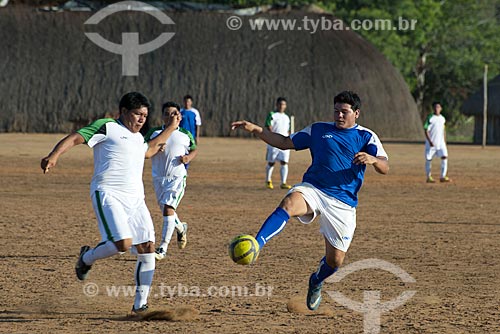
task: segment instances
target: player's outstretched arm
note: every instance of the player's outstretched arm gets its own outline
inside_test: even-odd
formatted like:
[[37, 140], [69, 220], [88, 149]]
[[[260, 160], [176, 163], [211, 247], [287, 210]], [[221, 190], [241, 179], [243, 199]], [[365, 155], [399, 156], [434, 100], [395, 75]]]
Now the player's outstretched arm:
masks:
[[389, 166], [387, 158], [382, 156], [378, 157], [373, 156], [365, 152], [358, 152], [355, 156], [353, 163], [358, 165], [362, 164], [367, 165], [371, 165], [374, 167], [375, 171], [381, 174], [387, 174], [389, 170]]
[[44, 174], [49, 172], [49, 169], [56, 166], [58, 158], [64, 153], [73, 147], [77, 145], [82, 144], [86, 141], [84, 139], [79, 133], [73, 133], [60, 140], [49, 154], [41, 160], [41, 168]]
[[270, 145], [284, 150], [289, 149], [294, 149], [294, 144], [290, 137], [286, 137], [280, 134], [269, 131], [267, 128], [263, 128], [250, 122], [246, 121], [236, 121], [231, 124], [231, 129], [234, 130], [238, 129], [242, 129], [248, 132], [255, 134], [262, 140]]
[[150, 141], [148, 143], [148, 149], [145, 155], [145, 158], [150, 158], [159, 152], [163, 147], [170, 136], [179, 126], [181, 118], [180, 112], [176, 111], [170, 115], [169, 123], [166, 125], [164, 130], [160, 134]]

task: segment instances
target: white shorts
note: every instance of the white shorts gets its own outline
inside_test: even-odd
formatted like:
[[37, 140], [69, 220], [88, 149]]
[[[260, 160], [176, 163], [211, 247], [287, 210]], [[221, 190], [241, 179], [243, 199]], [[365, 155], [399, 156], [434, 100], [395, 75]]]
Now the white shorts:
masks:
[[282, 150], [269, 145], [267, 145], [266, 160], [268, 162], [274, 163], [278, 160], [283, 162], [288, 163], [290, 155], [290, 150]]
[[352, 240], [356, 226], [356, 208], [348, 205], [340, 201], [333, 197], [327, 195], [308, 183], [303, 182], [293, 186], [288, 193], [296, 192], [300, 192], [307, 203], [314, 213], [296, 218], [304, 224], [310, 224], [319, 214], [320, 231], [333, 247], [342, 251], [347, 252]]
[[439, 147], [441, 148], [437, 148], [434, 146], [432, 147], [426, 143], [425, 150], [425, 156], [426, 160], [432, 160], [434, 157], [435, 156], [442, 158], [443, 157], [447, 157], [448, 155], [447, 147], [446, 145]]
[[98, 226], [102, 237], [102, 241], [107, 241], [109, 240], [114, 242], [125, 239], [132, 239], [132, 244], [135, 245], [147, 242], [155, 242], [154, 225], [149, 211], [145, 203], [144, 198], [126, 198], [108, 192], [100, 191], [95, 191], [91, 196], [93, 206], [98, 222]]
[[186, 181], [186, 176], [181, 177], [176, 177], [172, 179], [162, 178], [157, 178], [153, 179], [153, 183], [156, 195], [157, 201], [162, 211], [165, 204], [166, 205], [172, 207], [175, 211], [179, 204], [185, 193]]

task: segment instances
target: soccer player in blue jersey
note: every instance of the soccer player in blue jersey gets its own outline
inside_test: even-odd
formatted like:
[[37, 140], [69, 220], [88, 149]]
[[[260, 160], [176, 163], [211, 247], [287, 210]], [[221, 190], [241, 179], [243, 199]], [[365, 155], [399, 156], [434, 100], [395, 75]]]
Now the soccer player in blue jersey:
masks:
[[358, 95], [350, 91], [344, 91], [334, 97], [334, 122], [316, 122], [289, 136], [271, 132], [267, 129], [246, 121], [232, 122], [232, 129], [240, 128], [254, 134], [267, 143], [280, 149], [311, 150], [312, 163], [304, 175], [301, 183], [294, 185], [276, 209], [266, 220], [256, 236], [260, 249], [283, 229], [290, 217], [295, 217], [303, 223], [309, 224], [319, 215], [320, 230], [325, 240], [325, 256], [320, 260], [318, 270], [310, 275], [307, 299], [307, 307], [315, 311], [321, 303], [321, 291], [324, 280], [335, 273], [342, 264], [353, 237], [356, 224], [356, 208], [358, 203], [357, 194], [363, 182], [366, 165], [372, 165], [377, 173], [387, 174], [389, 170], [388, 157], [377, 135], [372, 131], [357, 124], [356, 121], [360, 115], [361, 102]]

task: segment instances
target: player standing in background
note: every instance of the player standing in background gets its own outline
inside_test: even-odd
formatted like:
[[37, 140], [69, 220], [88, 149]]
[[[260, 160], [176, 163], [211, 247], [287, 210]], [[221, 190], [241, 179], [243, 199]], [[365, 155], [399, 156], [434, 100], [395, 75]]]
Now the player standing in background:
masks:
[[197, 144], [199, 143], [200, 129], [202, 124], [201, 119], [200, 113], [197, 109], [192, 107], [193, 99], [191, 95], [186, 95], [183, 99], [184, 108], [180, 109], [181, 114], [183, 117], [180, 127], [185, 129], [189, 131], [193, 136]]
[[147, 144], [139, 131], [145, 123], [150, 105], [148, 99], [140, 93], [132, 92], [122, 96], [119, 105], [120, 117], [116, 120], [111, 118], [100, 119], [62, 139], [54, 148], [50, 154], [41, 160], [41, 167], [44, 173], [55, 167], [60, 156], [74, 146], [85, 143], [94, 150], [94, 173], [90, 187], [90, 193], [102, 240], [94, 249], [87, 246], [81, 247], [80, 255], [75, 267], [78, 280], [85, 280], [91, 267], [96, 260], [107, 258], [126, 251], [134, 245], [137, 255], [137, 262], [134, 276], [136, 281], [136, 293], [132, 313], [140, 313], [148, 310], [147, 300], [153, 278], [155, 267], [154, 245], [155, 241], [154, 227], [150, 213], [145, 203], [144, 187], [142, 182], [144, 159], [156, 154], [178, 126], [180, 119], [180, 112], [173, 116], [163, 132]]
[[441, 171], [440, 182], [451, 182], [451, 179], [447, 176], [448, 162], [447, 158], [448, 154], [446, 142], [446, 132], [445, 125], [446, 121], [443, 115], [441, 115], [442, 107], [440, 102], [433, 102], [432, 106], [433, 108], [433, 113], [428, 116], [424, 123], [424, 127], [426, 139], [425, 146], [425, 158], [426, 160], [425, 167], [427, 178], [427, 183], [436, 183], [431, 174], [432, 159], [436, 156], [441, 157]]
[[240, 128], [255, 134], [265, 142], [275, 147], [298, 150], [309, 149], [311, 153], [312, 163], [304, 175], [301, 183], [294, 185], [273, 213], [267, 218], [255, 238], [258, 242], [260, 251], [267, 242], [284, 228], [290, 217], [297, 217], [302, 223], [309, 224], [319, 215], [320, 230], [325, 239], [325, 256], [320, 260], [318, 270], [310, 275], [306, 304], [309, 309], [316, 310], [320, 304], [323, 281], [335, 273], [342, 264], [352, 239], [356, 225], [356, 207], [358, 203], [357, 194], [363, 182], [366, 165], [372, 165], [377, 173], [387, 174], [389, 169], [387, 155], [378, 137], [373, 131], [356, 124], [356, 120], [360, 114], [361, 101], [356, 93], [345, 91], [334, 97], [334, 122], [316, 122], [290, 136], [284, 136], [246, 121], [237, 121], [232, 124], [233, 129]]
[[[288, 174], [288, 163], [290, 155], [290, 150], [284, 150], [274, 147], [271, 145], [267, 145], [266, 158], [267, 163], [266, 168], [266, 186], [269, 190], [274, 188], [272, 181], [272, 175], [274, 168], [275, 162], [279, 161], [281, 165], [280, 173], [281, 175], [281, 189], [289, 189], [292, 187], [286, 183]], [[279, 97], [276, 102], [276, 110], [270, 112], [266, 118], [265, 127], [270, 131], [286, 136], [290, 136], [290, 117], [285, 112], [288, 103], [284, 97]]]
[[[185, 193], [187, 173], [185, 165], [194, 159], [197, 153], [196, 146], [194, 139], [190, 132], [180, 127], [179, 126], [171, 135], [165, 143], [163, 151], [152, 158], [152, 171], [153, 183], [158, 203], [163, 214], [163, 218], [162, 237], [160, 246], [156, 249], [155, 254], [157, 260], [162, 260], [166, 255], [174, 230], [177, 230], [177, 237], [178, 247], [181, 249], [185, 248], [187, 241], [187, 233], [188, 225], [185, 223], [181, 223], [177, 215], [176, 210]], [[173, 102], [166, 102], [162, 107], [162, 117], [164, 126], [151, 129], [145, 137], [147, 142], [155, 139], [179, 112], [180, 106]]]

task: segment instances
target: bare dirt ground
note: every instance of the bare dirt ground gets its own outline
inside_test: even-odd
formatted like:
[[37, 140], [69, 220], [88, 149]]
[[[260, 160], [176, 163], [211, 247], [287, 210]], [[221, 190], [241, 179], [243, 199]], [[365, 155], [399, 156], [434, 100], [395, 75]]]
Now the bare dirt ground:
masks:
[[[112, 287], [133, 286], [134, 257], [128, 254], [96, 262], [86, 282], [78, 282], [73, 271], [80, 245], [96, 245], [100, 240], [89, 196], [89, 184], [92, 172], [92, 151], [81, 145], [63, 156], [58, 166], [47, 175], [41, 173], [38, 162], [62, 136], [49, 135], [0, 134], [0, 333], [363, 333], [363, 314], [342, 306], [325, 293], [322, 305], [317, 312], [304, 311], [303, 303], [307, 289], [307, 280], [322, 256], [324, 246], [317, 224], [303, 225], [294, 220], [266, 246], [254, 266], [237, 266], [229, 260], [226, 248], [230, 239], [240, 233], [255, 234], [263, 221], [285, 194], [284, 190], [263, 188], [265, 145], [258, 140], [202, 138], [199, 156], [191, 165], [187, 191], [178, 211], [180, 218], [190, 224], [188, 247], [182, 251], [173, 242], [167, 259], [158, 263], [150, 303], [151, 307], [181, 312], [176, 321], [154, 321], [144, 322], [122, 321], [132, 305], [133, 296], [124, 296], [125, 289], [113, 294]], [[383, 177], [369, 169], [360, 196], [357, 231], [344, 265], [367, 259], [381, 259], [400, 267], [415, 279], [416, 283], [407, 283], [385, 270], [368, 269], [352, 273], [338, 283], [325, 283], [324, 291], [338, 291], [353, 300], [363, 302], [363, 291], [379, 290], [382, 302], [391, 301], [405, 291], [414, 290], [416, 295], [400, 307], [382, 314], [380, 333], [499, 333], [500, 305], [500, 222], [500, 147], [450, 146], [449, 176], [455, 181], [450, 184], [426, 184], [423, 168], [423, 145], [385, 143], [390, 158], [391, 172]], [[298, 183], [309, 162], [308, 152], [292, 152], [289, 182]], [[161, 229], [161, 215], [155, 201], [149, 173], [150, 163], [146, 161], [145, 178], [146, 197], [158, 234]], [[435, 159], [433, 167], [436, 176], [439, 171], [439, 162]], [[280, 170], [276, 167], [274, 178], [277, 184]], [[249, 290], [238, 292], [238, 285]]]

